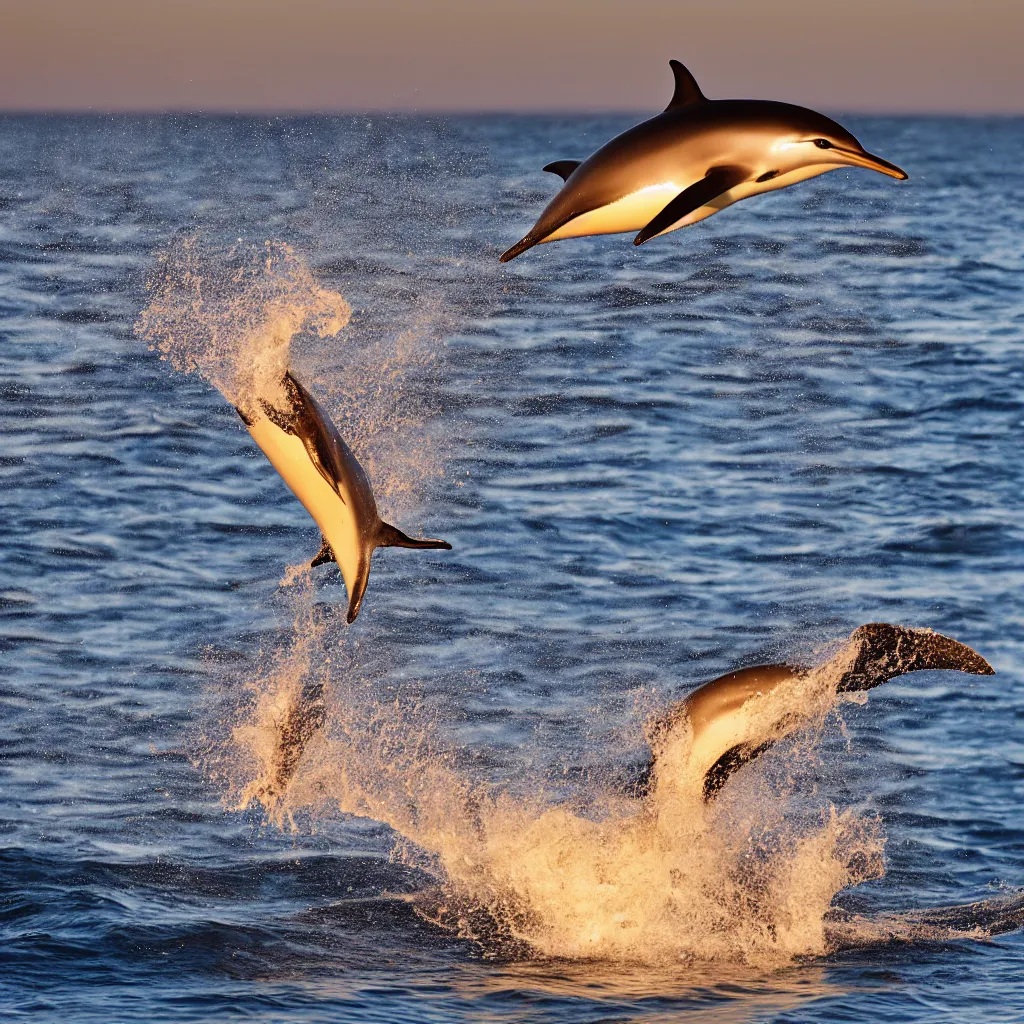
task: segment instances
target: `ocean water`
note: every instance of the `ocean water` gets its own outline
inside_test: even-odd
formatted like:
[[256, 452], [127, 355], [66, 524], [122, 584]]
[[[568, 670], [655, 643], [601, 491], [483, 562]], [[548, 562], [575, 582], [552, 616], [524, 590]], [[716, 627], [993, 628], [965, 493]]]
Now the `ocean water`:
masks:
[[[1024, 884], [1021, 459], [1024, 305], [1024, 124], [1015, 120], [843, 119], [868, 147], [909, 170], [908, 183], [849, 169], [740, 204], [702, 224], [634, 249], [626, 235], [551, 243], [502, 267], [496, 257], [527, 230], [558, 184], [542, 164], [585, 155], [631, 121], [624, 117], [255, 118], [0, 118], [0, 456], [5, 511], [0, 592], [0, 1012], [10, 1019], [96, 1021], [670, 1021], [1015, 1021], [1024, 1018], [1020, 935], [885, 942], [844, 950], [822, 945], [821, 916], [829, 902], [867, 917], [990, 898]], [[701, 682], [743, 664], [807, 658], [872, 620], [933, 628], [971, 645], [995, 666], [995, 677], [923, 672], [892, 681], [735, 777], [720, 813], [639, 843], [646, 819], [628, 784], [645, 755], [644, 723]], [[383, 516], [407, 531], [449, 539], [452, 552], [378, 551], [361, 617], [344, 627], [345, 590], [332, 566], [305, 573], [320, 536], [218, 391], [218, 368], [254, 366], [268, 339], [327, 406], [372, 477]], [[277, 706], [312, 681], [325, 686], [329, 716], [280, 804], [254, 801]], [[725, 885], [715, 866], [738, 856], [764, 884]]]

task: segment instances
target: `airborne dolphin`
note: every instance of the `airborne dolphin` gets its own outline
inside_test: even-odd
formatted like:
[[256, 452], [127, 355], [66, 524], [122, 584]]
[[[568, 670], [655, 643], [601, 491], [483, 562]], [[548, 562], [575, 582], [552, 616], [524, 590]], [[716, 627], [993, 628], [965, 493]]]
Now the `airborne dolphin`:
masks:
[[681, 760], [671, 755], [673, 783], [698, 790], [705, 803], [713, 799], [732, 775], [784, 737], [806, 724], [817, 708], [806, 704], [808, 693], [784, 684], [809, 678], [812, 671], [822, 681], [838, 678], [834, 692], [866, 691], [895, 677], [922, 670], [949, 669], [980, 675], [995, 674], [988, 662], [966, 645], [934, 632], [879, 623], [859, 627], [834, 657], [817, 669], [785, 664], [757, 666], [732, 672], [699, 687], [654, 724], [649, 736], [655, 757], [648, 769], [655, 785], [661, 784], [659, 765], [674, 744], [683, 743]]
[[543, 169], [560, 175], [566, 182], [525, 237], [500, 256], [505, 263], [538, 244], [564, 238], [638, 230], [633, 244], [639, 245], [653, 237], [695, 223], [744, 198], [790, 185], [845, 165], [866, 167], [902, 180], [909, 176], [894, 164], [866, 152], [854, 136], [830, 118], [809, 109], [785, 103], [756, 100], [707, 100], [687, 68], [675, 60], [669, 62], [675, 77], [675, 93], [665, 111], [615, 137], [585, 161], [559, 160]]
[[255, 441], [322, 530], [322, 547], [310, 566], [337, 561], [349, 595], [347, 622], [353, 622], [359, 611], [368, 580], [372, 552], [381, 546], [450, 550], [451, 545], [443, 540], [411, 538], [380, 518], [367, 475], [331, 421], [310, 394], [289, 371], [283, 381], [286, 400], [282, 409], [261, 398], [253, 408], [236, 409]]

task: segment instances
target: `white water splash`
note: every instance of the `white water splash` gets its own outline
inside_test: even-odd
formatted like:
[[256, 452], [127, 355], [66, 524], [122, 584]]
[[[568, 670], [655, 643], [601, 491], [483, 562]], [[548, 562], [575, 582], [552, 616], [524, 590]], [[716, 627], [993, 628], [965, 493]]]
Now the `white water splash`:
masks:
[[[877, 818], [826, 804], [812, 814], [790, 802], [791, 788], [779, 783], [768, 799], [762, 790], [751, 800], [748, 786], [769, 787], [765, 777], [749, 770], [710, 806], [700, 800], [700, 788], [673, 776], [685, 768], [685, 734], [676, 740], [681, 749], [659, 766], [657, 782], [646, 800], [602, 790], [591, 792], [588, 811], [480, 784], [457, 768], [455, 753], [438, 742], [437, 731], [398, 704], [380, 705], [360, 682], [335, 671], [331, 679], [331, 719], [306, 754], [281, 804], [266, 807], [276, 817], [302, 810], [319, 814], [350, 813], [387, 823], [398, 835], [395, 856], [435, 874], [441, 885], [417, 901], [422, 914], [465, 935], [492, 942], [514, 940], [545, 956], [647, 963], [739, 962], [767, 967], [827, 952], [826, 914], [837, 891], [881, 875], [883, 840]], [[238, 807], [259, 796], [268, 760], [258, 752], [273, 749], [280, 719], [279, 694], [298, 694], [306, 663], [299, 651], [254, 685], [261, 696], [234, 740], [247, 749], [251, 776], [238, 779], [233, 804]], [[781, 700], [817, 700], [817, 713], [792, 756], [805, 756], [837, 700], [835, 687], [843, 671], [833, 668], [810, 674]]]
[[[375, 497], [386, 519], [399, 525], [417, 513], [421, 492], [443, 473], [443, 458], [438, 439], [427, 429], [433, 413], [418, 383], [440, 357], [439, 328], [450, 322], [441, 297], [420, 297], [364, 330], [351, 324], [352, 308], [340, 293], [319, 283], [305, 261], [288, 244], [278, 241], [217, 246], [193, 235], [180, 238], [156, 256], [156, 266], [148, 281], [149, 300], [135, 326], [136, 334], [177, 370], [202, 375], [236, 406], [251, 407], [258, 398], [281, 405], [283, 373], [293, 369], [329, 412], [372, 481]], [[287, 572], [282, 582], [293, 582], [293, 574]]]
[[306, 265], [286, 243], [268, 240], [261, 246], [240, 243], [224, 248], [211, 247], [196, 236], [187, 236], [157, 255], [156, 269], [147, 282], [150, 298], [136, 325], [136, 332], [178, 370], [198, 373], [211, 382], [234, 405], [248, 406], [259, 398], [280, 401], [283, 397], [282, 380], [289, 367], [292, 340], [303, 331], [324, 339], [335, 336], [348, 324], [352, 310], [341, 295], [318, 284]]
[[[588, 794], [587, 811], [544, 799], [540, 782], [534, 797], [482, 785], [458, 769], [456, 753], [438, 741], [438, 730], [401, 704], [381, 704], [351, 669], [328, 618], [316, 618], [309, 573], [288, 571], [282, 581], [293, 585], [297, 607], [292, 640], [247, 687], [249, 711], [232, 733], [216, 771], [230, 779], [230, 802], [238, 808], [256, 800], [279, 825], [288, 825], [299, 810], [366, 816], [389, 824], [399, 837], [395, 854], [434, 873], [442, 886], [419, 901], [421, 912], [464, 934], [516, 940], [547, 956], [667, 963], [702, 960], [776, 963], [825, 949], [823, 918], [835, 892], [881, 871], [881, 840], [876, 820], [825, 806], [815, 818], [789, 812], [784, 793], [748, 804], [723, 798], [705, 807], [692, 780], [685, 730], [664, 750], [650, 798], [638, 800], [600, 789]], [[187, 238], [162, 254], [137, 331], [179, 370], [200, 372], [232, 402], [272, 397], [300, 336], [333, 337], [348, 321], [350, 310], [341, 295], [319, 285], [292, 249], [277, 243], [218, 251]], [[427, 303], [402, 330], [379, 332], [360, 347], [348, 339], [341, 358], [321, 356], [315, 386], [335, 399], [343, 428], [366, 461], [376, 488], [393, 500], [410, 492], [433, 468], [409, 371], [430, 366], [437, 313]], [[323, 695], [330, 713], [325, 726], [306, 745], [296, 773], [281, 784], [282, 734], [312, 688]], [[812, 674], [774, 698], [814, 708], [818, 727], [835, 701], [835, 681]], [[779, 709], [754, 703], [749, 713], [778, 715]]]

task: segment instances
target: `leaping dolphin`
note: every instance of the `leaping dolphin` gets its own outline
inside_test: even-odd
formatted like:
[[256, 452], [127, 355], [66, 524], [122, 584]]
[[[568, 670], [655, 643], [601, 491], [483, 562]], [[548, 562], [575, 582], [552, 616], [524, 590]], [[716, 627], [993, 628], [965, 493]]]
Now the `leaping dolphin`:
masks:
[[807, 694], [783, 684], [809, 677], [812, 671], [821, 681], [836, 680], [835, 693], [866, 691], [898, 676], [917, 671], [941, 669], [956, 670], [979, 675], [995, 674], [988, 662], [969, 647], [943, 635], [926, 630], [876, 623], [859, 627], [834, 657], [818, 668], [784, 664], [758, 666], [735, 671], [704, 684], [671, 709], [648, 730], [654, 757], [647, 770], [659, 785], [659, 763], [673, 744], [683, 741], [682, 763], [673, 757], [674, 784], [698, 788], [704, 802], [711, 802], [734, 773], [771, 747], [776, 742], [804, 725], [817, 708], [806, 704]]
[[451, 545], [444, 540], [412, 538], [380, 519], [369, 479], [331, 420], [297, 379], [289, 371], [283, 381], [286, 400], [282, 409], [261, 398], [250, 408], [235, 407], [255, 441], [322, 530], [322, 546], [310, 565], [314, 567], [333, 560], [339, 565], [349, 597], [347, 620], [351, 624], [358, 614], [368, 581], [372, 552], [378, 547], [399, 547], [450, 550]]
[[566, 182], [527, 235], [499, 257], [505, 263], [538, 244], [565, 238], [638, 230], [634, 244], [695, 223], [744, 198], [790, 185], [845, 165], [866, 167], [902, 180], [909, 176], [899, 167], [865, 151], [856, 138], [835, 121], [810, 109], [781, 102], [754, 100], [707, 100], [689, 71], [679, 61], [669, 61], [675, 77], [675, 93], [665, 111], [615, 137], [585, 161], [558, 160], [543, 169], [561, 176]]

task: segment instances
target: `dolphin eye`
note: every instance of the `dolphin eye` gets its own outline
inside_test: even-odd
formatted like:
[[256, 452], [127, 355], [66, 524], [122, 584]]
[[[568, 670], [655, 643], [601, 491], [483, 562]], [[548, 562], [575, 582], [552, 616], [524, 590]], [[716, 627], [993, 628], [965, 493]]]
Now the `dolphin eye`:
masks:
[[813, 140], [815, 145], [819, 148], [824, 150], [833, 148], [833, 143], [826, 139], [822, 138], [817, 139]]

